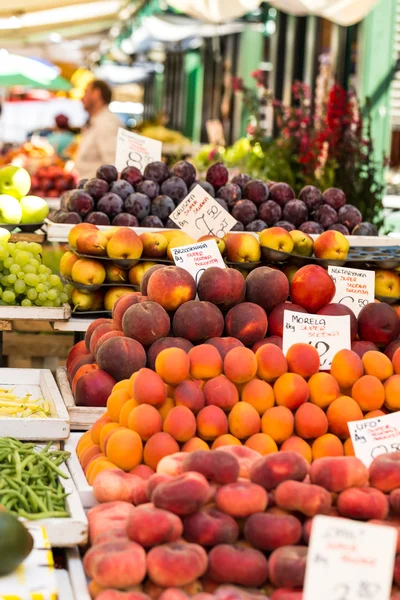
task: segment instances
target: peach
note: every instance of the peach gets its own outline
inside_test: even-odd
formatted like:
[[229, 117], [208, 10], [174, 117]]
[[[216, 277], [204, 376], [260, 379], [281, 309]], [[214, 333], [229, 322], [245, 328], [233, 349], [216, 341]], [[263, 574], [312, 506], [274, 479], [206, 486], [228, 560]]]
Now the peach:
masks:
[[258, 349], [264, 345], [268, 344], [272, 344], [278, 346], [282, 351], [282, 337], [280, 336], [271, 335], [255, 343], [252, 347], [253, 352], [257, 352]]
[[218, 351], [220, 355], [223, 361], [228, 352], [232, 349], [238, 347], [244, 347], [243, 343], [239, 340], [233, 337], [217, 337], [209, 339], [205, 342], [207, 345], [211, 345], [215, 347]]
[[175, 541], [181, 537], [183, 532], [183, 524], [180, 518], [176, 515], [170, 512], [157, 508], [153, 504], [149, 503], [138, 507], [128, 519], [127, 524], [127, 534], [130, 539], [135, 542], [146, 548], [165, 543]]
[[270, 514], [268, 513], [257, 513], [249, 516], [244, 527], [244, 536], [247, 542], [256, 548], [263, 551], [271, 551], [279, 547], [293, 545], [298, 543], [302, 536], [302, 527], [299, 519], [291, 515]]
[[96, 329], [101, 325], [106, 324], [110, 325], [114, 329], [116, 328], [111, 319], [103, 318], [96, 319], [90, 323], [85, 333], [84, 341], [80, 342], [74, 346], [69, 354], [66, 367], [68, 368], [69, 364], [73, 359], [77, 355], [83, 353], [83, 346], [87, 347], [86, 348], [87, 352], [90, 352], [90, 341], [93, 334]]
[[144, 463], [152, 468], [156, 470], [158, 464], [163, 457], [173, 454], [179, 451], [179, 445], [168, 433], [160, 432], [155, 434], [146, 442], [143, 453]]
[[372, 342], [356, 340], [352, 342], [351, 346], [351, 350], [357, 354], [362, 359], [363, 356], [366, 352], [371, 351], [378, 351], [378, 347]]
[[85, 570], [88, 576], [93, 578], [100, 586], [114, 588], [125, 589], [141, 583], [145, 577], [146, 573], [146, 555], [144, 549], [138, 544], [134, 542], [121, 540], [122, 541], [114, 541], [96, 545], [89, 549], [84, 558], [84, 564]]
[[152, 476], [155, 472], [152, 468], [147, 466], [148, 465], [140, 464], [130, 471], [130, 473], [136, 475], [146, 481]]
[[269, 343], [260, 347], [256, 352], [256, 356], [258, 365], [257, 374], [259, 378], [268, 382], [273, 382], [288, 371], [288, 367], [287, 362], [282, 350], [275, 345]]
[[89, 342], [89, 347], [90, 353], [94, 355], [97, 344], [101, 337], [107, 333], [113, 331], [117, 331], [112, 321], [107, 321], [99, 324], [94, 328], [92, 330], [87, 339], [85, 334], [85, 339], [91, 340]]
[[331, 492], [340, 492], [348, 488], [355, 486], [364, 486], [368, 484], [368, 470], [359, 459], [352, 457], [345, 457], [325, 457], [313, 462], [310, 468], [310, 477], [311, 483], [321, 486]]
[[184, 303], [194, 299], [196, 296], [196, 282], [190, 273], [181, 267], [175, 266], [166, 266], [161, 269], [155, 270], [151, 275], [147, 284], [147, 295], [150, 301], [158, 302], [166, 311], [175, 311]]
[[261, 429], [264, 434], [270, 435], [275, 442], [279, 444], [285, 441], [293, 434], [294, 426], [294, 419], [293, 414], [290, 409], [284, 406], [276, 406], [266, 410], [261, 419]]
[[175, 390], [175, 400], [176, 406], [184, 406], [191, 410], [196, 415], [205, 405], [205, 400], [204, 393], [198, 382], [187, 380], [178, 385]]
[[337, 436], [330, 433], [328, 433], [315, 439], [312, 445], [312, 456], [313, 460], [315, 460], [324, 457], [340, 457], [344, 455], [344, 449], [341, 440]]
[[111, 376], [103, 370], [97, 369], [82, 376], [77, 380], [75, 395], [75, 402], [77, 406], [105, 407], [107, 403], [107, 400], [116, 382]]
[[247, 403], [243, 402], [238, 402], [231, 410], [228, 416], [228, 422], [230, 433], [239, 439], [245, 439], [260, 432], [261, 425], [260, 416], [254, 407]]
[[226, 484], [235, 482], [238, 478], [240, 469], [238, 460], [235, 456], [223, 451], [217, 452], [201, 451], [191, 453], [183, 458], [182, 472], [193, 471], [199, 472], [207, 478], [220, 484]]
[[197, 415], [197, 432], [199, 437], [205, 440], [214, 440], [219, 436], [228, 433], [228, 421], [226, 416], [222, 409], [217, 406], [210, 405], [201, 409]]
[[223, 365], [221, 357], [217, 349], [209, 344], [202, 344], [195, 347], [190, 350], [188, 356], [190, 363], [190, 376], [196, 380], [207, 380], [221, 375], [223, 369]]
[[245, 443], [245, 446], [254, 450], [258, 452], [262, 455], [266, 455], [279, 451], [276, 443], [271, 436], [265, 433], [256, 433], [248, 438]]
[[177, 477], [172, 480], [162, 483], [155, 488], [151, 497], [152, 501], [156, 507], [163, 508], [181, 516], [191, 514], [202, 507], [207, 501], [210, 495], [210, 487], [206, 479], [202, 474], [194, 472], [187, 472]]
[[314, 404], [323, 409], [327, 408], [332, 402], [340, 396], [340, 388], [335, 378], [331, 374], [323, 372], [314, 374], [308, 381], [308, 386], [310, 395], [309, 399], [312, 404]]
[[190, 409], [184, 406], [176, 406], [169, 411], [163, 423], [163, 431], [170, 434], [177, 442], [186, 442], [196, 435], [196, 418]]
[[95, 348], [94, 353], [95, 357], [97, 358], [97, 357], [99, 350], [104, 343], [106, 341], [111, 338], [116, 337], [124, 337], [124, 335], [122, 331], [112, 330], [102, 336], [98, 341]]
[[288, 480], [303, 481], [308, 472], [309, 466], [306, 460], [301, 456], [294, 452], [282, 452], [268, 455], [260, 458], [252, 467], [250, 473], [250, 478], [252, 482], [260, 485], [267, 490], [275, 489], [281, 482]]
[[385, 381], [384, 385], [385, 395], [385, 406], [391, 411], [395, 411], [399, 410], [400, 406], [400, 374], [395, 374]]
[[225, 326], [227, 334], [240, 340], [246, 346], [251, 346], [256, 342], [265, 337], [267, 331], [268, 323], [267, 316], [263, 308], [252, 302], [244, 302], [230, 309], [225, 318]]
[[357, 380], [364, 375], [364, 367], [361, 358], [354, 351], [343, 349], [334, 356], [331, 366], [331, 375], [335, 378], [341, 389], [345, 390], [352, 387]]
[[277, 379], [274, 385], [274, 391], [276, 403], [279, 406], [284, 406], [294, 411], [307, 401], [309, 397], [309, 389], [307, 383], [303, 377], [294, 373], [285, 373]]
[[147, 496], [150, 501], [152, 496], [152, 495], [156, 487], [162, 483], [166, 482], [164, 481], [169, 481], [173, 479], [173, 475], [168, 475], [164, 473], [154, 473], [148, 480], [147, 482], [146, 489]]
[[227, 452], [235, 456], [239, 462], [240, 471], [239, 472], [239, 477], [249, 479], [250, 475], [250, 470], [253, 464], [259, 459], [261, 455], [256, 451], [249, 448], [245, 446], [240, 445], [232, 445], [230, 446], [220, 447], [215, 450], [218, 452]]
[[292, 545], [275, 549], [270, 556], [269, 562], [270, 572], [270, 580], [275, 587], [290, 589], [302, 588], [304, 581], [307, 557], [308, 547]]
[[96, 358], [99, 369], [102, 369], [111, 375], [117, 381], [127, 379], [135, 372], [146, 366], [146, 353], [142, 345], [135, 340], [125, 337], [113, 337], [103, 342], [96, 355]]
[[288, 368], [290, 372], [295, 373], [306, 379], [319, 372], [320, 364], [320, 359], [318, 351], [311, 345], [303, 343], [296, 343], [290, 347], [286, 355], [286, 359], [288, 364]]
[[280, 589], [275, 589], [272, 594], [270, 600], [303, 600], [303, 593], [302, 591], [298, 591], [292, 590], [291, 589], [279, 588]]
[[192, 300], [179, 307], [174, 316], [173, 321], [173, 331], [176, 336], [185, 338], [193, 343], [204, 342], [208, 339], [221, 336], [224, 328], [224, 320], [221, 311], [214, 305], [209, 302], [196, 300]]
[[171, 455], [166, 456], [161, 459], [157, 466], [157, 473], [170, 475], [174, 477], [178, 476], [182, 474], [182, 466], [185, 459], [185, 453], [178, 452]]
[[237, 523], [233, 517], [218, 510], [210, 506], [185, 517], [183, 521], [184, 529], [184, 537], [187, 541], [209, 547], [215, 546], [219, 544], [233, 544], [238, 540], [239, 534], [239, 528]]
[[370, 485], [375, 488], [383, 492], [390, 492], [400, 486], [400, 452], [395, 452], [390, 454], [384, 454], [379, 456], [374, 459], [369, 468]]
[[118, 467], [126, 471], [130, 471], [136, 466], [141, 463], [143, 452], [142, 442], [139, 435], [135, 432], [125, 428], [120, 428], [114, 432], [108, 441], [106, 451], [107, 458]]
[[307, 312], [304, 308], [299, 305], [288, 302], [284, 302], [277, 305], [272, 311], [269, 315], [268, 320], [268, 334], [272, 336], [278, 336], [282, 338], [283, 334], [284, 312], [287, 311], [303, 313]]
[[148, 577], [157, 585], [164, 587], [179, 587], [190, 584], [200, 577], [205, 573], [208, 564], [206, 551], [200, 545], [178, 541], [170, 543], [164, 544], [155, 547], [150, 550], [147, 556], [147, 563]]
[[128, 419], [128, 428], [137, 433], [143, 441], [147, 441], [154, 434], [162, 431], [163, 426], [161, 416], [155, 407], [147, 404], [143, 404], [134, 408], [130, 413]]
[[122, 331], [122, 325], [123, 317], [126, 311], [132, 306], [141, 302], [141, 295], [134, 293], [124, 295], [117, 299], [113, 306], [112, 312], [113, 322], [115, 327], [120, 331]]
[[99, 370], [99, 368], [97, 364], [93, 363], [94, 364], [85, 364], [80, 367], [79, 368], [76, 372], [72, 380], [71, 386], [71, 390], [74, 397], [76, 393], [76, 387], [79, 379], [85, 375], [95, 371]]
[[223, 512], [230, 515], [235, 518], [245, 518], [252, 514], [265, 511], [268, 503], [268, 497], [264, 488], [258, 484], [247, 481], [242, 480], [221, 486], [217, 491], [215, 502], [218, 509]]
[[388, 304], [381, 302], [379, 303], [370, 303], [363, 307], [358, 316], [358, 333], [361, 340], [369, 341], [373, 342], [379, 346], [386, 346], [399, 338], [400, 330], [400, 319], [394, 308]]
[[400, 515], [400, 489], [396, 488], [391, 491], [389, 495], [389, 499], [391, 512], [392, 512], [397, 515]]
[[393, 375], [393, 366], [390, 359], [384, 354], [378, 351], [368, 351], [362, 356], [362, 361], [366, 375], [374, 376], [383, 381], [387, 379]]
[[273, 407], [275, 403], [275, 398], [272, 386], [266, 382], [258, 379], [254, 379], [244, 385], [241, 391], [241, 400], [251, 405], [257, 411], [260, 416], [262, 416], [266, 410]]
[[358, 327], [358, 322], [353, 310], [344, 304], [338, 303], [330, 303], [325, 306], [318, 311], [317, 315], [342, 316], [350, 316], [350, 336], [352, 342], [356, 340]]
[[126, 473], [114, 469], [101, 471], [95, 478], [93, 484], [93, 492], [96, 499], [99, 503], [118, 501], [116, 500], [134, 503], [146, 486], [144, 480], [137, 476], [130, 473]]
[[170, 587], [164, 590], [159, 597], [159, 600], [187, 600], [188, 596], [182, 589]]
[[102, 589], [101, 593], [97, 597], [96, 595], [96, 600], [151, 600], [150, 596], [146, 594], [136, 591], [130, 591], [126, 592], [122, 591], [108, 589], [106, 590]]
[[242, 445], [242, 443], [239, 439], [234, 436], [230, 434], [223, 434], [225, 435], [218, 436], [212, 443], [211, 448], [212, 450], [217, 449], [224, 446], [237, 445]]
[[291, 436], [283, 442], [280, 448], [281, 452], [293, 451], [304, 457], [308, 463], [311, 463], [313, 457], [312, 455], [312, 451], [311, 447], [306, 441], [299, 437], [295, 436]]
[[147, 301], [132, 305], [126, 311], [122, 320], [122, 330], [126, 337], [132, 338], [141, 343], [144, 347], [148, 347], [161, 338], [167, 336], [170, 330], [170, 319], [167, 312], [158, 304], [154, 302]]
[[198, 293], [200, 300], [208, 301], [218, 306], [221, 310], [225, 311], [244, 301], [246, 289], [246, 283], [244, 277], [238, 270], [231, 268], [220, 269], [219, 267], [210, 267], [203, 272], [198, 283]]
[[235, 545], [221, 544], [214, 547], [209, 554], [209, 567], [208, 574], [210, 578], [217, 582], [224, 583], [232, 583], [249, 587], [260, 587], [265, 583], [268, 577], [268, 563], [266, 558], [263, 553], [258, 550], [240, 545]]
[[315, 405], [310, 403], [307, 403], [300, 406], [296, 412], [295, 417], [295, 430], [298, 436], [305, 439], [315, 438], [325, 434], [328, 430], [328, 420], [322, 409]]
[[380, 490], [369, 487], [352, 487], [341, 492], [338, 497], [337, 502], [337, 507], [341, 515], [347, 518], [361, 520], [379, 519], [383, 520], [387, 517], [389, 509], [389, 503], [387, 497]]
[[385, 389], [380, 379], [372, 375], [365, 375], [353, 384], [351, 392], [352, 397], [358, 404], [362, 411], [371, 411], [380, 409], [384, 403], [385, 399]]
[[133, 395], [136, 401], [141, 404], [161, 405], [167, 398], [166, 388], [164, 382], [158, 374], [147, 368], [143, 368], [138, 371], [133, 384]]
[[341, 396], [333, 401], [327, 409], [327, 415], [329, 426], [329, 431], [340, 438], [345, 439], [349, 436], [348, 422], [355, 421], [363, 419], [363, 414], [361, 409], [357, 402], [348, 396]]
[[290, 290], [291, 296], [291, 300], [295, 303], [300, 305], [310, 313], [315, 314], [323, 307], [331, 302], [334, 296], [336, 288], [332, 279], [325, 269], [317, 265], [310, 264], [299, 269], [294, 275], [292, 281]]
[[198, 437], [193, 437], [187, 442], [182, 446], [181, 451], [184, 452], [197, 452], [195, 451], [201, 450], [210, 451], [210, 449], [206, 442]]
[[284, 481], [279, 485], [275, 491], [275, 499], [277, 506], [290, 512], [299, 512], [310, 518], [318, 514], [328, 514], [332, 504], [331, 494], [327, 490], [320, 486], [307, 483], [303, 483], [298, 481]]
[[153, 370], [155, 370], [155, 365], [156, 359], [159, 353], [163, 350], [169, 348], [182, 348], [187, 354], [192, 347], [193, 349], [193, 344], [187, 340], [182, 338], [174, 337], [163, 337], [154, 342], [150, 347], [147, 352], [147, 357], [148, 367]]
[[190, 362], [188, 354], [182, 348], [168, 348], [161, 351], [158, 355], [155, 362], [155, 370], [165, 383], [169, 385], [176, 386], [189, 377]]
[[239, 393], [235, 385], [224, 375], [220, 375], [206, 382], [203, 392], [206, 406], [216, 406], [226, 411], [230, 411], [239, 401]]
[[[135, 509], [130, 503], [119, 501], [115, 501], [97, 505], [89, 510], [87, 514], [90, 532], [90, 539], [93, 546], [100, 537], [100, 536], [110, 532], [111, 528], [115, 531], [125, 530], [128, 517], [132, 514]], [[110, 521], [114, 524], [110, 529]]]
[[[66, 362], [66, 367], [68, 372], [70, 364], [79, 356], [89, 354], [89, 350], [86, 346], [85, 340], [81, 340], [81, 341], [74, 345], [69, 352]], [[106, 319], [104, 319], [104, 323], [105, 322], [109, 321]], [[93, 322], [89, 325], [89, 326], [93, 324]]]
[[142, 278], [140, 282], [140, 291], [143, 296], [147, 296], [148, 290], [148, 283], [151, 276], [154, 272], [165, 267], [165, 265], [163, 264], [155, 264], [149, 268], [143, 273]]
[[[268, 313], [269, 313], [277, 306], [283, 303], [287, 300], [289, 293], [289, 283], [287, 277], [283, 272], [271, 267], [262, 266], [255, 269], [250, 272], [246, 279], [246, 296], [248, 300], [260, 306]], [[265, 290], [269, 290], [268, 294], [265, 293]]]

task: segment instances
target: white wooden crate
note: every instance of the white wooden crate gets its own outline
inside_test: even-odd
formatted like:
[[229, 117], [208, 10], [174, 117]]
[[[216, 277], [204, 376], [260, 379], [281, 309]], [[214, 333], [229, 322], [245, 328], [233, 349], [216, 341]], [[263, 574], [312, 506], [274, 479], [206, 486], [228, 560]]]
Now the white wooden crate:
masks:
[[88, 588], [88, 582], [83, 567], [78, 548], [74, 547], [67, 549], [66, 553], [67, 567], [74, 597], [74, 600], [90, 600], [90, 596]]
[[0, 415], [0, 437], [13, 437], [19, 440], [43, 441], [48, 440], [64, 440], [68, 438], [70, 429], [69, 416], [53, 375], [49, 369], [30, 369], [2, 368], [0, 372], [0, 388], [9, 389], [14, 389], [14, 393], [19, 397], [23, 397], [28, 393], [32, 394], [32, 399], [42, 398], [48, 402], [51, 408], [51, 416], [47, 418], [34, 418], [4, 417]]
[[71, 431], [75, 430], [82, 431], [88, 430], [106, 411], [105, 407], [100, 408], [96, 407], [77, 406], [75, 402], [67, 376], [66, 367], [59, 367], [56, 371], [56, 378], [64, 403], [69, 415]]
[[59, 307], [15, 306], [0, 306], [0, 320], [7, 320], [11, 321], [24, 320], [40, 320], [44, 321], [67, 320], [71, 317], [71, 306], [67, 303]]
[[83, 433], [73, 432], [65, 443], [64, 445], [66, 450], [71, 453], [71, 455], [67, 462], [68, 469], [72, 477], [81, 501], [84, 508], [87, 509], [97, 505], [98, 503], [94, 496], [93, 487], [89, 484], [87, 480], [76, 453], [76, 447]]

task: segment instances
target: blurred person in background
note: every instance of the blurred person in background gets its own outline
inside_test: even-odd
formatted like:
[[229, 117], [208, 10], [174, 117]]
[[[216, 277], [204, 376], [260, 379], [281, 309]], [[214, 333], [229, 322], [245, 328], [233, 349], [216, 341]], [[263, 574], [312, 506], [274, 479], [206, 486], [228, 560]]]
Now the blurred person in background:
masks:
[[54, 149], [58, 156], [67, 161], [68, 157], [67, 148], [71, 145], [74, 139], [74, 135], [70, 128], [68, 116], [60, 114], [55, 117], [55, 127], [53, 131], [47, 136], [47, 140], [51, 145]]
[[82, 129], [81, 140], [76, 154], [75, 165], [77, 171], [82, 179], [95, 177], [96, 171], [102, 164], [115, 164], [115, 157], [118, 128], [123, 126], [119, 118], [109, 110], [109, 105], [112, 99], [112, 90], [106, 82], [99, 80], [93, 80], [88, 85], [82, 99], [82, 103], [89, 116], [88, 124]]

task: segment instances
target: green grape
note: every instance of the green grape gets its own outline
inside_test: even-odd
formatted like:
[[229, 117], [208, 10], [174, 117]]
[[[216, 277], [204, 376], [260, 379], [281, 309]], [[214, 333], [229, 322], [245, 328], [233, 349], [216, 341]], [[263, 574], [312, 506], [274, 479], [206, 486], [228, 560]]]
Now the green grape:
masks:
[[[38, 273], [42, 274], [46, 274], [48, 273], [48, 269], [45, 265], [41, 264], [40, 264], [38, 268]], [[50, 271], [51, 273], [51, 270]]]
[[29, 263], [22, 268], [22, 269], [24, 273], [29, 274], [35, 274], [36, 272], [36, 267]]
[[17, 242], [15, 245], [15, 247], [19, 250], [27, 251], [29, 248], [29, 242]]
[[35, 303], [36, 306], [42, 306], [43, 302], [38, 299], [36, 299], [34, 303]]
[[13, 285], [17, 280], [17, 278], [15, 274], [11, 274], [7, 276], [7, 280], [8, 284], [9, 284]]
[[24, 280], [25, 278], [25, 273], [22, 271], [21, 271], [17, 274], [17, 278], [20, 280]]
[[45, 292], [46, 288], [44, 284], [42, 283], [38, 283], [35, 287], [36, 291], [39, 293]]
[[31, 273], [29, 273], [25, 275], [24, 278], [25, 283], [29, 286], [35, 287], [40, 282], [39, 277], [38, 275]]
[[42, 247], [39, 243], [31, 242], [28, 244], [27, 250], [32, 253], [35, 254], [41, 254], [42, 252]]
[[15, 293], [9, 290], [5, 290], [3, 293], [2, 298], [7, 304], [10, 304], [15, 301]]
[[8, 257], [9, 255], [7, 249], [2, 246], [0, 246], [0, 260], [2, 261]]
[[61, 304], [68, 302], [69, 297], [68, 296], [68, 295], [63, 292], [59, 295], [60, 302], [63, 303]]
[[7, 243], [7, 251], [10, 252], [14, 251], [15, 249], [15, 244], [11, 242]]
[[47, 281], [48, 278], [46, 274], [41, 273], [38, 277], [39, 277], [39, 281], [43, 283]]
[[17, 294], [22, 294], [26, 292], [26, 285], [24, 281], [18, 280], [14, 283], [14, 289]]
[[1, 299], [3, 292], [3, 290], [0, 286], [0, 297]]
[[48, 299], [43, 302], [43, 306], [52, 307], [54, 306], [53, 301], [49, 299]]
[[55, 300], [58, 296], [58, 290], [51, 288], [47, 293], [47, 298], [50, 300]]
[[71, 284], [66, 284], [64, 287], [64, 293], [69, 297], [67, 298], [71, 297], [72, 294], [74, 290], [74, 286]]
[[40, 292], [38, 295], [38, 299], [42, 302], [44, 302], [47, 298], [47, 293], [45, 292]]
[[7, 304], [2, 300], [0, 300], [0, 306], [4, 306]]
[[49, 280], [52, 286], [58, 286], [61, 281], [59, 276], [54, 274], [51, 274], [49, 278]]
[[7, 257], [4, 261], [4, 267], [8, 269], [14, 264], [14, 259], [10, 257]]
[[31, 258], [30, 253], [23, 251], [21, 251], [16, 254], [15, 258], [15, 262], [22, 267], [28, 264]]
[[36, 271], [40, 266], [40, 261], [35, 258], [31, 258], [29, 261], [29, 264], [35, 268]]
[[31, 299], [29, 300], [34, 300], [38, 297], [38, 293], [37, 292], [34, 288], [29, 288], [27, 292], [27, 298]]
[[5, 277], [6, 276], [10, 274], [10, 271], [7, 269], [3, 268], [2, 273]]
[[20, 266], [17, 264], [12, 264], [10, 267], [10, 273], [17, 275], [20, 271]]
[[62, 306], [61, 305], [61, 301], [59, 297], [58, 297], [53, 301], [53, 305], [56, 307]]
[[7, 275], [3, 275], [0, 279], [0, 282], [2, 286], [7, 286], [8, 282], [8, 277]]
[[21, 305], [22, 306], [31, 306], [32, 304], [31, 300], [30, 300], [27, 298], [26, 298], [22, 300]]

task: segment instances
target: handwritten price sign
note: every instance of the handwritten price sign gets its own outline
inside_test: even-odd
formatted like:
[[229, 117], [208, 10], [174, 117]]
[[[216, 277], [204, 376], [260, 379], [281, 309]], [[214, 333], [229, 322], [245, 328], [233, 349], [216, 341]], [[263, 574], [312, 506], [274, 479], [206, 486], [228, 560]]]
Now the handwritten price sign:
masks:
[[374, 302], [374, 295], [375, 277], [373, 271], [346, 268], [342, 267], [328, 266], [328, 272], [335, 283], [336, 291], [334, 298], [331, 302], [344, 304], [353, 310], [356, 316], [366, 304]]
[[367, 468], [378, 455], [396, 452], [400, 452], [400, 412], [398, 412], [379, 417], [363, 420], [349, 422], [348, 425], [356, 457], [359, 458]]
[[149, 163], [161, 160], [162, 146], [161, 142], [133, 133], [119, 127], [117, 140], [115, 166], [120, 173], [125, 168], [131, 166], [138, 168], [143, 173], [144, 169]]
[[204, 190], [201, 186], [197, 185], [192, 191], [178, 206], [170, 215], [170, 219], [189, 235], [195, 239], [207, 235], [212, 235], [221, 238], [234, 227], [237, 222], [225, 209]]
[[390, 600], [391, 590], [397, 538], [397, 532], [395, 528], [358, 522], [334, 517], [316, 516], [313, 520], [312, 530], [309, 545], [303, 596], [303, 600]]
[[283, 340], [283, 351], [285, 355], [290, 347], [296, 343], [304, 343], [313, 345], [319, 353], [321, 363], [320, 370], [329, 370], [334, 356], [338, 352], [343, 349], [351, 349], [350, 322], [350, 315], [340, 316], [315, 315], [293, 312], [285, 310], [284, 315]]
[[187, 270], [193, 277], [197, 285], [201, 276], [207, 268], [212, 267], [227, 268], [223, 260], [215, 240], [209, 240], [207, 241], [201, 242], [188, 246], [179, 247], [172, 249], [172, 253], [175, 264]]

